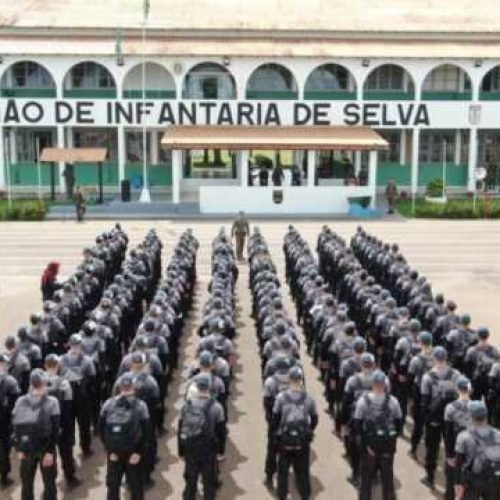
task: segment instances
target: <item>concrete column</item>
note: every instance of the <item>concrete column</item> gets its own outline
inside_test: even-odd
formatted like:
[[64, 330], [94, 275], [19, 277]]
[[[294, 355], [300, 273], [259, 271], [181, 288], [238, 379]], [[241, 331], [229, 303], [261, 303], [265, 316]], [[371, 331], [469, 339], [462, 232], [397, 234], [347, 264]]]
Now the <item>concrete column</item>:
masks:
[[416, 196], [418, 188], [418, 173], [419, 155], [420, 129], [414, 127], [413, 131], [412, 140], [411, 165], [411, 194]]
[[308, 150], [307, 153], [307, 186], [310, 187], [314, 187], [315, 185], [316, 160], [316, 151], [312, 150]]
[[[58, 185], [60, 193], [64, 192], [65, 188], [65, 182], [63, 174], [65, 166], [63, 162], [58, 162]], [[57, 138], [57, 148], [64, 148], [65, 146], [64, 134], [65, 130], [63, 126], [59, 125], [56, 130]], [[68, 137], [68, 147], [73, 147], [73, 139], [71, 129], [68, 129], [69, 136]], [[75, 169], [79, 167], [75, 167]]]
[[469, 149], [468, 168], [467, 187], [468, 191], [474, 191], [475, 185], [475, 169], [477, 168], [478, 154], [478, 133], [477, 128], [474, 127], [469, 130]]
[[151, 130], [151, 139], [150, 143], [151, 147], [151, 163], [154, 165], [158, 165], [159, 161], [158, 137], [158, 131], [156, 130]]
[[175, 204], [179, 204], [180, 200], [180, 184], [182, 164], [182, 150], [174, 149], [172, 152], [172, 202]]
[[16, 130], [15, 128], [11, 128], [9, 133], [10, 147], [10, 160], [11, 164], [13, 164], [17, 163], [17, 159], [16, 136]]
[[406, 151], [407, 137], [407, 133], [406, 129], [401, 129], [400, 132], [400, 156], [399, 163], [403, 166], [406, 162], [407, 153]]
[[119, 126], [117, 130], [118, 152], [118, 181], [119, 187], [121, 181], [125, 179], [126, 175], [125, 171], [126, 167], [126, 159], [127, 161], [126, 153], [125, 130], [124, 126]]
[[241, 177], [241, 187], [248, 187], [248, 165], [250, 154], [250, 150], [243, 150], [239, 152], [238, 156], [239, 160], [239, 169]]
[[461, 146], [462, 140], [461, 142], [462, 137], [460, 128], [455, 131], [455, 143], [454, 158], [454, 162], [455, 166], [460, 164], [461, 156]]
[[0, 127], [0, 166], [1, 164], [0, 173], [0, 189], [5, 189], [6, 185], [5, 181], [6, 177], [6, 161], [4, 145], [5, 142], [4, 129], [1, 125]]
[[362, 152], [360, 151], [355, 151], [354, 156], [354, 163], [355, 173], [356, 177], [359, 177], [362, 165]]
[[368, 184], [370, 188], [371, 194], [371, 202], [370, 204], [371, 208], [375, 208], [376, 204], [376, 187], [377, 167], [378, 153], [375, 149], [369, 152], [368, 175]]

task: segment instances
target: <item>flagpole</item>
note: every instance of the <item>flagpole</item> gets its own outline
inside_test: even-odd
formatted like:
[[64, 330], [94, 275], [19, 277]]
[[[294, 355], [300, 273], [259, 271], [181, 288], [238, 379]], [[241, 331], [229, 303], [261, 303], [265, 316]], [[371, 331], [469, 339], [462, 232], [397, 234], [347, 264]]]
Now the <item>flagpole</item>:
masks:
[[149, 0], [144, 0], [143, 10], [142, 31], [142, 109], [143, 113], [141, 117], [142, 121], [142, 141], [143, 145], [142, 149], [143, 165], [143, 185], [139, 200], [141, 203], [150, 203], [151, 199], [149, 190], [147, 166], [147, 135], [145, 110], [146, 94], [146, 62], [145, 58], [146, 42], [146, 26], [149, 13], [150, 4]]
[[40, 138], [36, 136], [36, 149], [37, 163], [38, 185], [38, 196], [39, 200], [42, 200], [42, 175], [41, 171], [40, 154]]

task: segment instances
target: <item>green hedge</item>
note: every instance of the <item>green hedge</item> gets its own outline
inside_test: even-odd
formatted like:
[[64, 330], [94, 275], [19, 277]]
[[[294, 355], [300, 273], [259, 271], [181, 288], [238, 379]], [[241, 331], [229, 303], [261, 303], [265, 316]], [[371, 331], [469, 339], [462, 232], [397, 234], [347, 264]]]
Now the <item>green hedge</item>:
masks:
[[500, 219], [500, 200], [477, 200], [476, 207], [476, 211], [474, 211], [473, 203], [473, 199], [456, 199], [450, 200], [443, 204], [428, 202], [422, 199], [417, 199], [415, 203], [415, 212], [412, 214], [412, 205], [411, 200], [399, 200], [396, 205], [398, 212], [407, 217], [438, 219], [480, 219], [485, 218]]
[[43, 200], [13, 200], [10, 209], [7, 200], [2, 200], [0, 203], [0, 221], [10, 221], [14, 220], [27, 221], [39, 221], [44, 219], [49, 207]]

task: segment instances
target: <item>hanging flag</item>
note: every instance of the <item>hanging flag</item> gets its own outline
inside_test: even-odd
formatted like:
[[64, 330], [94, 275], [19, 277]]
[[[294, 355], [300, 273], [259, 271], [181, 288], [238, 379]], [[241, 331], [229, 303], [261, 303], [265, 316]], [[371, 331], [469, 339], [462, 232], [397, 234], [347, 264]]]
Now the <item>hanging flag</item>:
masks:
[[123, 34], [121, 29], [116, 30], [116, 38], [115, 53], [118, 65], [123, 65], [124, 63], [122, 44], [123, 44]]
[[150, 7], [150, 0], [144, 0], [143, 6], [144, 12], [143, 11], [144, 17], [144, 19], [147, 19], [149, 15]]

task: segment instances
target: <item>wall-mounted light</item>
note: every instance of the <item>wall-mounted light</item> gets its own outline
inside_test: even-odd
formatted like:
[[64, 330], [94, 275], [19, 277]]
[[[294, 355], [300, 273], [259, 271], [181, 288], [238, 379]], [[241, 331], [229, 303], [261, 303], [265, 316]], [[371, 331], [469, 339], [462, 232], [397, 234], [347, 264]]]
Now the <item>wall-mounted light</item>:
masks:
[[363, 58], [361, 62], [362, 66], [365, 67], [369, 67], [370, 65], [370, 59], [366, 58]]
[[223, 58], [223, 62], [224, 66], [228, 67], [231, 63], [230, 57], [228, 56], [224, 56]]
[[116, 43], [115, 48], [116, 62], [117, 66], [124, 66], [125, 62], [124, 63], [123, 49], [122, 44], [123, 46], [123, 35], [122, 30], [118, 29], [116, 33]]
[[479, 68], [480, 66], [481, 68], [483, 64], [483, 60], [481, 59], [476, 59], [474, 62], [474, 67]]
[[180, 62], [176, 62], [173, 67], [174, 73], [178, 75], [182, 73], [183, 69], [183, 67], [181, 63]]
[[481, 120], [482, 106], [477, 104], [474, 104], [469, 106], [469, 121], [470, 125], [474, 125], [476, 126], [480, 124]]

